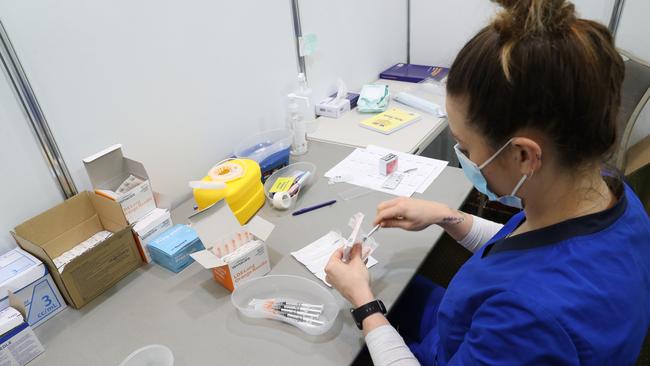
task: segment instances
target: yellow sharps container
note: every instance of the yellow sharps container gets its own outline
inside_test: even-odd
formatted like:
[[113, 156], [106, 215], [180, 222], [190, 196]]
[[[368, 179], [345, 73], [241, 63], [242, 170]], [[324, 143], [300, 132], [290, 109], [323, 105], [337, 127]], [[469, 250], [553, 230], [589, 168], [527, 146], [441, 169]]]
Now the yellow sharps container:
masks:
[[231, 159], [220, 163], [213, 167], [202, 180], [208, 182], [220, 182], [225, 183], [226, 187], [222, 189], [193, 188], [193, 192], [195, 200], [200, 210], [204, 209], [224, 198], [242, 226], [264, 205], [265, 197], [263, 186], [261, 182], [261, 170], [259, 164], [253, 160], [245, 159]]

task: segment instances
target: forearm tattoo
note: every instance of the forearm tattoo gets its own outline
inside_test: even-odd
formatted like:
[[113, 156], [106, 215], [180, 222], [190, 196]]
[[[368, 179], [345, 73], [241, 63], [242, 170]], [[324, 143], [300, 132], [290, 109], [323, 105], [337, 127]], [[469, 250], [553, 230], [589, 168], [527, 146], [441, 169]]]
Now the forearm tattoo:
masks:
[[442, 221], [443, 224], [459, 224], [463, 222], [464, 222], [465, 218], [462, 214], [460, 211], [458, 216], [448, 216], [443, 218]]

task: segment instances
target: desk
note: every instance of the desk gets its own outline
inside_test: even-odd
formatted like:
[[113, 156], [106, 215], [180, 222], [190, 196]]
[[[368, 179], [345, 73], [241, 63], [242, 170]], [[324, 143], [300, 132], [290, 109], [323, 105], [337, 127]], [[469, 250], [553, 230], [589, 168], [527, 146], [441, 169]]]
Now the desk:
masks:
[[378, 145], [388, 149], [415, 154], [421, 153], [447, 126], [447, 119], [437, 118], [429, 114], [397, 102], [392, 99], [393, 96], [414, 86], [414, 83], [380, 79], [375, 83], [389, 85], [391, 97], [388, 108], [395, 107], [420, 114], [422, 118], [418, 121], [389, 135], [385, 135], [375, 131], [360, 127], [358, 123], [373, 116], [375, 114], [359, 113], [356, 109], [347, 112], [340, 118], [317, 117], [317, 130], [313, 133], [308, 134], [308, 140], [338, 144], [353, 147], [365, 147], [370, 144]]
[[[29, 365], [116, 365], [132, 351], [147, 344], [160, 343], [172, 348], [177, 366], [218, 364], [223, 365], [338, 365], [349, 364], [365, 344], [362, 335], [355, 326], [340, 295], [333, 290], [343, 306], [335, 324], [329, 332], [320, 336], [308, 336], [294, 327], [271, 320], [251, 320], [240, 316], [230, 302], [229, 292], [213, 281], [210, 272], [194, 263], [179, 274], [175, 274], [157, 265], [146, 265], [135, 271], [81, 310], [67, 309], [35, 330], [47, 351]], [[373, 193], [296, 217], [275, 211], [267, 205], [260, 210], [260, 215], [275, 224], [276, 228], [267, 241], [273, 274], [293, 274], [320, 281], [289, 254], [318, 238], [333, 228], [345, 229], [350, 215], [360, 211], [373, 218], [377, 202], [393, 197], [379, 192]], [[432, 227], [421, 232], [409, 233], [395, 229], [380, 230], [374, 235], [380, 245], [374, 255], [379, 263], [371, 269], [374, 292], [388, 307], [392, 305], [442, 233], [440, 228]], [[324, 201], [351, 187], [347, 184], [329, 185], [323, 173], [352, 151], [349, 147], [313, 142], [308, 154], [299, 159], [317, 164], [317, 180], [298, 200], [298, 208]], [[459, 208], [472, 187], [460, 169], [447, 167], [424, 194], [416, 197], [439, 201]], [[173, 211], [174, 223], [184, 223], [193, 203], [187, 202]]]

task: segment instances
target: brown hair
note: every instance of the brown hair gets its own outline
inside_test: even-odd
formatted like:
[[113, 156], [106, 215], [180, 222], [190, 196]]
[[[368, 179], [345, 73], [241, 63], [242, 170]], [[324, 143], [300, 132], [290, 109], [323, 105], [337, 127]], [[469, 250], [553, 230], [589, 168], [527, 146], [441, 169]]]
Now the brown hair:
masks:
[[459, 53], [450, 70], [447, 85], [449, 95], [465, 98], [468, 102], [468, 119], [496, 148], [523, 128], [533, 128], [543, 132], [554, 141], [560, 163], [567, 167], [575, 167], [581, 164], [606, 160], [617, 142], [616, 121], [620, 99], [620, 91], [624, 73], [624, 63], [614, 47], [614, 42], [607, 28], [597, 22], [576, 18], [574, 4], [563, 0], [498, 0], [504, 8], [491, 23], [472, 38]]

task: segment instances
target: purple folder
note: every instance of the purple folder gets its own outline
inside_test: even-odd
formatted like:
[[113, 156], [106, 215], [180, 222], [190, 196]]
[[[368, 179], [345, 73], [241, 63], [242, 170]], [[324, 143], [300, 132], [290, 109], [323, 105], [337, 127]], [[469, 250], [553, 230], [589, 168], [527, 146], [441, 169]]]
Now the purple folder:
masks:
[[447, 76], [449, 69], [444, 67], [399, 63], [380, 73], [380, 78], [385, 79], [394, 80], [417, 83], [422, 81], [427, 78], [432, 78], [437, 81], [441, 81]]

